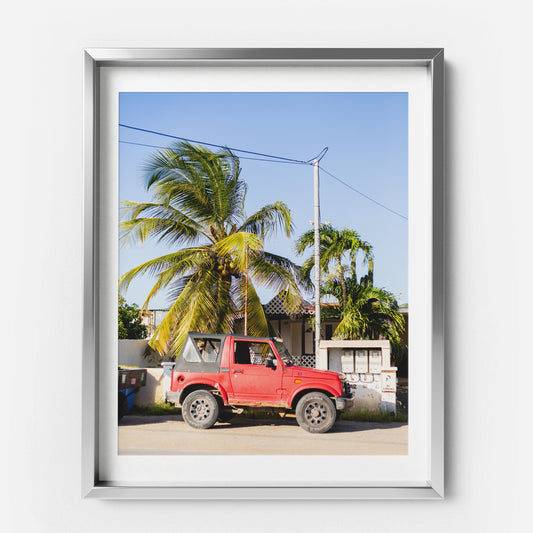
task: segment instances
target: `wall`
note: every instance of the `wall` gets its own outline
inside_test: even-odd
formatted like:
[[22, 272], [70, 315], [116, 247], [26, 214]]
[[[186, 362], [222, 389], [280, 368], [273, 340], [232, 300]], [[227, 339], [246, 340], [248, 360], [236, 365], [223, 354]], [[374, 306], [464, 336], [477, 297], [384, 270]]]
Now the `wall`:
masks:
[[162, 397], [164, 385], [163, 382], [163, 368], [147, 368], [147, 374], [146, 385], [138, 390], [135, 394], [134, 401], [134, 405], [143, 406], [153, 405], [155, 403], [159, 403], [163, 401]]
[[140, 340], [122, 339], [118, 341], [118, 364], [129, 366], [147, 367], [147, 360], [142, 356], [147, 346], [148, 342], [147, 340]]
[[[161, 526], [187, 531], [230, 532], [288, 530], [324, 533], [336, 525], [361, 531], [411, 533], [520, 531], [521, 521], [528, 519], [530, 482], [532, 471], [529, 377], [531, 354], [531, 213], [531, 128], [532, 118], [529, 5], [520, 0], [378, 0], [371, 2], [352, 0], [277, 0], [249, 2], [243, 0], [180, 2], [165, 0], [78, 0], [5, 2], [2, 12], [2, 126], [0, 130], [2, 153], [2, 330], [7, 352], [19, 360], [16, 376], [24, 376], [24, 387], [8, 373], [0, 388], [2, 415], [0, 512], [9, 532], [145, 532]], [[447, 497], [445, 501], [303, 502], [104, 502], [80, 500], [80, 425], [82, 250], [82, 48], [87, 47], [141, 47], [145, 46], [230, 47], [445, 47], [447, 60], [447, 298], [446, 423]], [[504, 371], [509, 378], [505, 396], [486, 395], [500, 380]]]
[[122, 339], [118, 341], [118, 361], [119, 365], [132, 366], [147, 368], [147, 375], [146, 384], [135, 393], [134, 404], [140, 406], [152, 405], [155, 403], [162, 402], [162, 395], [164, 386], [163, 381], [163, 369], [160, 364], [150, 362], [142, 356], [148, 344], [148, 340], [138, 340]]
[[317, 361], [317, 368], [330, 370], [344, 373], [348, 382], [351, 386], [353, 397], [356, 403], [350, 409], [354, 411], [379, 411], [396, 413], [396, 374], [397, 368], [390, 365], [391, 353], [390, 341], [376, 340], [330, 340], [320, 342], [319, 355]]

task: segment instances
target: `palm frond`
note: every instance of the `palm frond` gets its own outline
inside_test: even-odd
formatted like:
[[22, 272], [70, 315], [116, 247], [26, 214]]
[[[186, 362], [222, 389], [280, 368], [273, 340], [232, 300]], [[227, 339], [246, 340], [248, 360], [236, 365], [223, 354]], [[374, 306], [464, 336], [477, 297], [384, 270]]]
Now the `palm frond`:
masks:
[[122, 205], [122, 216], [127, 219], [121, 223], [121, 238], [123, 244], [136, 243], [141, 244], [151, 237], [156, 238], [160, 241], [165, 241], [171, 244], [193, 244], [200, 236], [209, 237], [202, 226], [189, 216], [169, 205], [158, 203], [124, 201]]
[[289, 238], [293, 230], [293, 224], [290, 210], [284, 202], [279, 201], [265, 206], [246, 219], [238, 230], [254, 233], [258, 235], [263, 239], [276, 233], [277, 229], [281, 229]]
[[277, 293], [282, 295], [284, 305], [291, 314], [299, 313], [303, 308], [303, 299], [296, 279], [291, 271], [278, 264], [269, 261], [269, 257], [262, 254], [252, 258], [250, 264], [250, 273], [252, 278], [258, 282], [268, 287]]
[[175, 276], [179, 276], [196, 266], [201, 261], [212, 254], [208, 247], [200, 247], [196, 248], [189, 248], [185, 249], [152, 259], [135, 267], [123, 275], [119, 279], [119, 290], [127, 290], [131, 282], [134, 278], [145, 274], [157, 276], [166, 271], [170, 271]]
[[245, 312], [245, 301], [246, 293], [248, 296], [247, 307], [247, 311], [248, 321], [247, 319], [248, 328], [247, 335], [265, 337], [269, 335], [269, 325], [264, 310], [251, 279], [248, 280], [248, 285], [246, 291], [246, 280], [242, 276], [235, 284], [235, 300], [237, 304], [238, 313], [243, 316]]
[[394, 343], [399, 343], [401, 334], [404, 330], [404, 319], [400, 312], [396, 299], [390, 292], [380, 288], [369, 286], [348, 284], [350, 291], [347, 304], [342, 313], [342, 319], [335, 331], [336, 338], [353, 339], [359, 338], [364, 339], [376, 339], [380, 336], [387, 338]]
[[151, 346], [161, 354], [168, 353], [175, 358], [179, 353], [189, 331], [194, 330], [207, 333], [217, 333], [213, 329], [217, 321], [217, 292], [213, 288], [217, 286], [218, 276], [213, 272], [206, 272], [191, 276], [178, 297], [174, 302], [167, 314], [156, 329], [150, 342]]
[[235, 263], [236, 267], [240, 272], [244, 272], [246, 263], [246, 246], [248, 246], [248, 252], [249, 256], [254, 256], [262, 251], [263, 241], [255, 234], [242, 231], [234, 233], [220, 240], [213, 246], [219, 256], [230, 258]]
[[170, 148], [157, 153], [145, 166], [147, 188], [153, 188], [156, 197], [171, 204], [188, 214], [194, 213], [196, 220], [215, 225], [220, 229], [227, 223], [234, 223], [242, 217], [242, 201], [246, 187], [244, 183], [238, 179], [240, 173], [239, 160], [230, 150], [224, 149], [215, 154], [206, 148], [184, 142], [177, 143]]
[[305, 291], [309, 292], [313, 289], [313, 285], [303, 266], [298, 265], [289, 259], [279, 255], [264, 251], [262, 257], [271, 264], [279, 266], [291, 273], [299, 286]]

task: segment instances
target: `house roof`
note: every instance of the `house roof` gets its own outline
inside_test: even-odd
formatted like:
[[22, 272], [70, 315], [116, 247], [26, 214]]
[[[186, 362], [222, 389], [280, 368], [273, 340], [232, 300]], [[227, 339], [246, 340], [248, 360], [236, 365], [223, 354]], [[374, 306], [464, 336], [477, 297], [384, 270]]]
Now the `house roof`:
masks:
[[[267, 304], [263, 305], [263, 308], [266, 316], [269, 318], [288, 317], [292, 315], [288, 310], [279, 295], [274, 296]], [[308, 302], [304, 300], [303, 305], [303, 311], [297, 315], [314, 315], [314, 309], [313, 305]]]

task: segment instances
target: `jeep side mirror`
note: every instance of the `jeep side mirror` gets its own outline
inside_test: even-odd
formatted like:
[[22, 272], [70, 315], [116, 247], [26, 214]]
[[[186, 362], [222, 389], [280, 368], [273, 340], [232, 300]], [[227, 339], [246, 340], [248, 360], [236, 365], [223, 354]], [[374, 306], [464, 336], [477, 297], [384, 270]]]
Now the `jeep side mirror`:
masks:
[[267, 368], [270, 368], [275, 369], [276, 367], [276, 366], [272, 357], [268, 357], [266, 360], [265, 365]]

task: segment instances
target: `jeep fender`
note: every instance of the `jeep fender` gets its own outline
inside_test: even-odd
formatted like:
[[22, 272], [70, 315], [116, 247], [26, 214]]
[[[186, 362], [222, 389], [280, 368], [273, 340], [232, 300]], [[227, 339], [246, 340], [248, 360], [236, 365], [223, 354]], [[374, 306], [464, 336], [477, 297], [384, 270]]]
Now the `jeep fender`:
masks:
[[197, 379], [188, 381], [185, 387], [180, 394], [180, 404], [184, 403], [183, 402], [183, 393], [192, 387], [195, 388], [202, 388], [200, 387], [194, 387], [200, 385], [215, 389], [219, 391], [224, 404], [228, 404], [228, 398], [226, 390], [215, 380], [213, 380], [202, 378], [204, 379]]
[[288, 405], [292, 406], [295, 397], [296, 397], [301, 393], [306, 391], [317, 390], [329, 394], [334, 397], [339, 397], [339, 392], [334, 388], [328, 384], [323, 383], [319, 382], [312, 382], [310, 383], [306, 383], [294, 391], [289, 400]]

